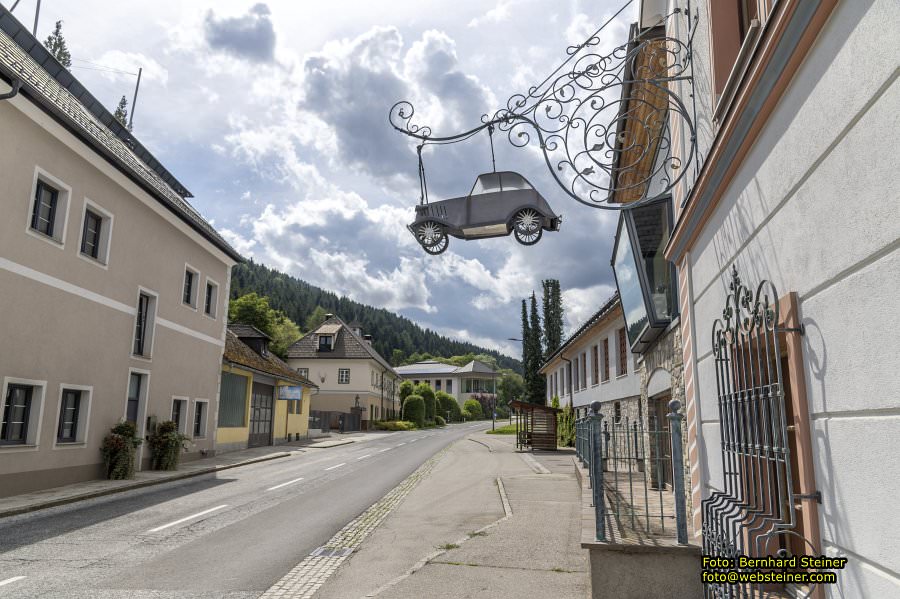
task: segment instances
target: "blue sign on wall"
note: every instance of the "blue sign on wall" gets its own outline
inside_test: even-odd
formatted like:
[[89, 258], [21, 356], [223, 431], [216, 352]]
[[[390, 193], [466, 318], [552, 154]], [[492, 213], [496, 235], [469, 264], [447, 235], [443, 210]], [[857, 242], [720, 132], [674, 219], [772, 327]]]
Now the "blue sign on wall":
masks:
[[302, 400], [303, 386], [283, 386], [279, 388], [278, 399], [283, 400]]

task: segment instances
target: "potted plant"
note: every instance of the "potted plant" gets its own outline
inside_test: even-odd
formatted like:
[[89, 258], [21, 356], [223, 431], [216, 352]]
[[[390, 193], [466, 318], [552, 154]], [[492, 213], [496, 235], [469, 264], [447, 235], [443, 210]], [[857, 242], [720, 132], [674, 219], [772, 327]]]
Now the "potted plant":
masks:
[[180, 455], [184, 448], [184, 443], [188, 438], [177, 430], [177, 424], [171, 420], [153, 424], [151, 433], [147, 439], [151, 450], [151, 468], [155, 470], [176, 470], [180, 460]]
[[113, 480], [128, 479], [133, 478], [135, 465], [135, 453], [142, 441], [136, 435], [136, 429], [134, 423], [123, 421], [113, 427], [110, 432], [103, 440], [101, 447], [101, 451], [104, 461], [106, 477]]

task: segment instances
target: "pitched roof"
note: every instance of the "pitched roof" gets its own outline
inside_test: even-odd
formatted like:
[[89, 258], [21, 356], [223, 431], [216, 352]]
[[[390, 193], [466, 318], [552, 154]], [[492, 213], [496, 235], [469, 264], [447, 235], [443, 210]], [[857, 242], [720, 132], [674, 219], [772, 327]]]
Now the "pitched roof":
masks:
[[471, 373], [496, 374], [499, 373], [487, 364], [476, 360], [471, 361], [465, 365], [459, 367], [452, 364], [447, 364], [432, 360], [424, 360], [416, 363], [395, 368], [396, 372], [402, 376], [406, 376], [432, 374], [458, 374]]
[[[332, 316], [322, 323], [318, 329], [308, 333], [288, 348], [286, 356], [290, 359], [310, 358], [321, 359], [374, 359], [384, 368], [393, 372], [393, 367], [366, 341], [356, 334], [338, 316]], [[335, 335], [332, 351], [324, 352], [319, 352], [317, 337], [319, 333]]]
[[546, 359], [542, 365], [540, 370], [544, 369], [554, 360], [598, 322], [620, 304], [620, 298], [617, 290], [601, 307], [599, 310], [590, 317], [563, 342], [559, 349]]
[[239, 365], [281, 379], [313, 387], [318, 387], [312, 381], [300, 375], [275, 355], [271, 353], [264, 357], [243, 342], [239, 338], [230, 328], [227, 332], [223, 361]]
[[254, 326], [247, 324], [239, 323], [227, 324], [227, 328], [234, 333], [240, 338], [261, 338], [271, 340], [271, 337]]
[[20, 93], [31, 100], [43, 110], [220, 250], [236, 261], [244, 260], [184, 198], [193, 197], [132, 134], [67, 70], [40, 43], [6, 8], [0, 5], [0, 78], [11, 83], [14, 79], [22, 82]]

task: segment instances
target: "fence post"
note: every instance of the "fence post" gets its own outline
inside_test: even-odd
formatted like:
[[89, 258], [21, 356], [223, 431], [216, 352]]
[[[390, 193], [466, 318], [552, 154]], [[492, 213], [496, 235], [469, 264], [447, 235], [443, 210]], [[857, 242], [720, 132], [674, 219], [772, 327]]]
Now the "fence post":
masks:
[[605, 528], [605, 506], [603, 484], [602, 450], [601, 423], [603, 417], [600, 413], [601, 402], [595, 400], [591, 405], [591, 421], [592, 453], [591, 457], [592, 491], [596, 520], [596, 540], [601, 541], [606, 541]]
[[668, 403], [670, 413], [666, 415], [670, 423], [670, 435], [672, 447], [672, 455], [674, 475], [673, 480], [673, 488], [675, 503], [677, 538], [678, 544], [687, 544], [688, 540], [684, 480], [684, 464], [682, 442], [682, 430], [681, 421], [683, 417], [679, 411], [682, 403], [675, 398]]

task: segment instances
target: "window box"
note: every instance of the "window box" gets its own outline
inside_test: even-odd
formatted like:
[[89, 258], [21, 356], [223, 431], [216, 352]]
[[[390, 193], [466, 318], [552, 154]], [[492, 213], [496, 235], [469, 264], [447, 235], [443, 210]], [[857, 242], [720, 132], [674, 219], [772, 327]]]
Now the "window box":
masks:
[[677, 313], [676, 280], [674, 265], [665, 260], [663, 253], [672, 231], [672, 215], [671, 196], [638, 207], [623, 211], [620, 218], [614, 246], [612, 265], [624, 313], [628, 341], [633, 352], [642, 354], [666, 328]]

